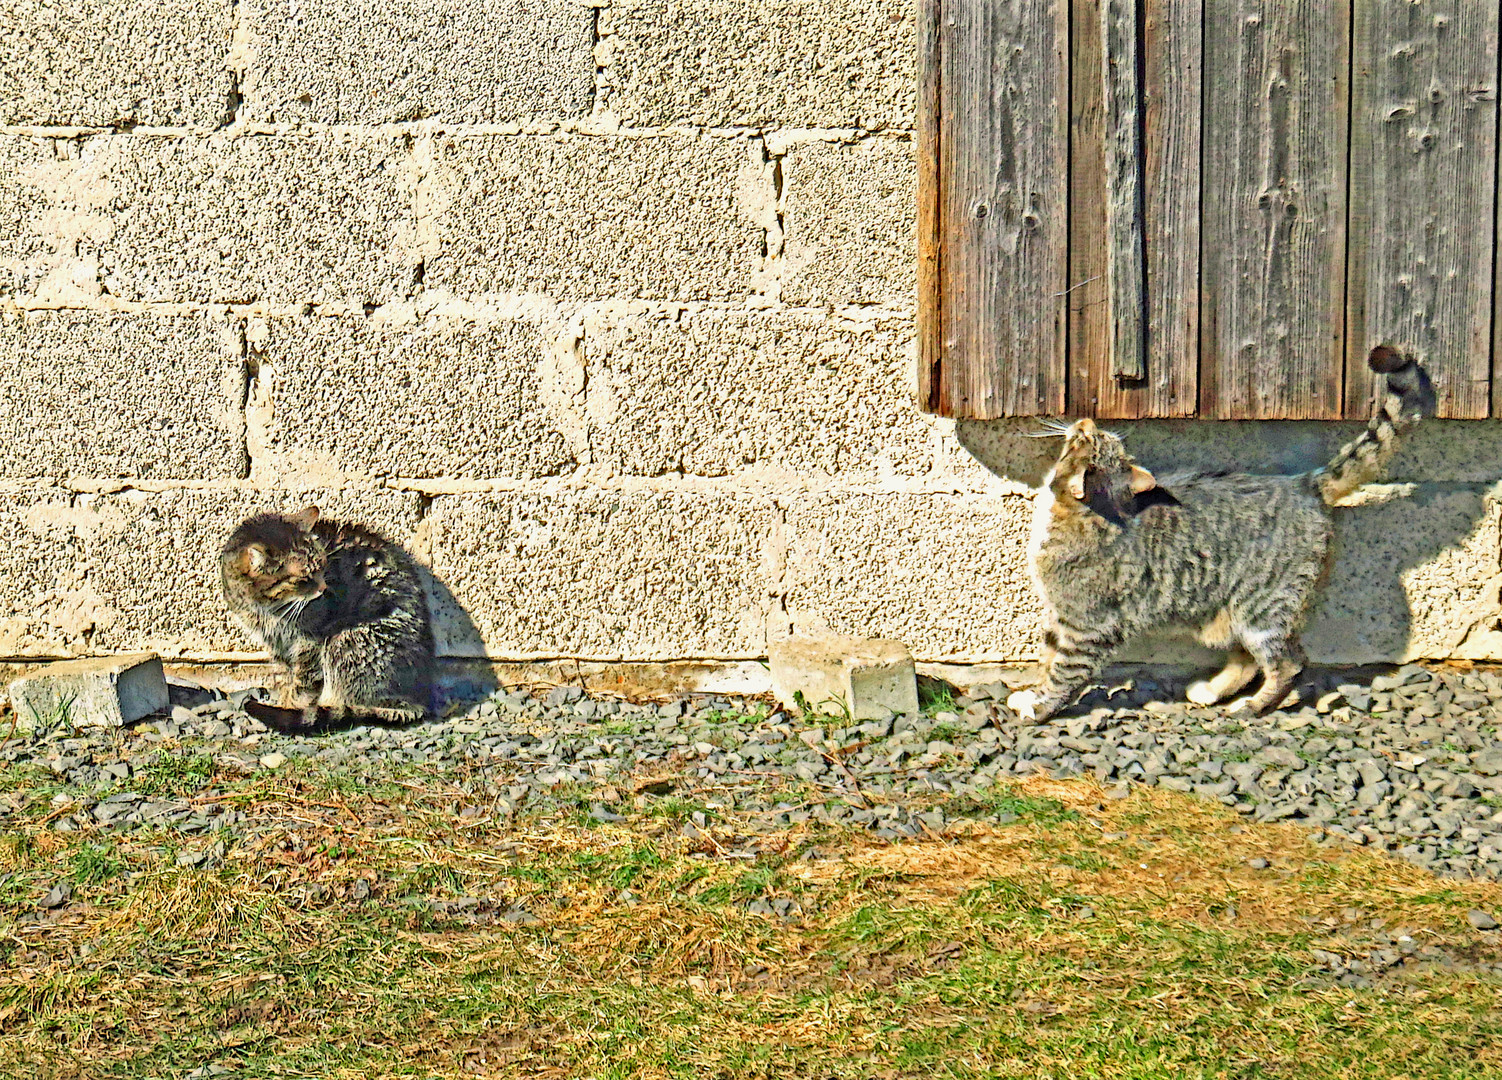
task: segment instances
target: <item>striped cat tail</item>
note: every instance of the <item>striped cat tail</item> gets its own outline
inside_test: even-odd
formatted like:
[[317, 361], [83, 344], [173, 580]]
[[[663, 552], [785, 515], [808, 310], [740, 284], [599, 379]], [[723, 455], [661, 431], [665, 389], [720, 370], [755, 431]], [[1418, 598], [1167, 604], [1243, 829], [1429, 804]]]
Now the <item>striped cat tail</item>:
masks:
[[1341, 448], [1326, 466], [1309, 475], [1327, 504], [1333, 504], [1382, 476], [1388, 462], [1397, 449], [1399, 438], [1420, 419], [1433, 412], [1435, 397], [1429, 375], [1413, 357], [1405, 355], [1388, 345], [1377, 345], [1370, 353], [1367, 362], [1372, 371], [1386, 376], [1376, 410], [1365, 431]]

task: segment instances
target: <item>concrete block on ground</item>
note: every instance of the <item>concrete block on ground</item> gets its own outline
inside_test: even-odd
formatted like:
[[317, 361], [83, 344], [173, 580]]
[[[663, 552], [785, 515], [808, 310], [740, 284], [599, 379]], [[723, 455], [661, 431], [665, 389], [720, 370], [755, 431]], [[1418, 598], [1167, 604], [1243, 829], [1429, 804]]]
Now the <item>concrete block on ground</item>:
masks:
[[229, 64], [234, 0], [113, 0], [84, 4], [58, 3], [47, 0], [9, 0], [0, 10], [0, 125], [117, 126], [132, 125], [214, 127], [228, 119], [233, 81]]
[[382, 303], [408, 296], [415, 284], [422, 255], [412, 246], [413, 190], [409, 153], [401, 139], [366, 133], [326, 132], [308, 135], [168, 139], [128, 135], [91, 137], [77, 144], [58, 144], [0, 135], [0, 160], [15, 166], [0, 194], [0, 263], [11, 290], [43, 300], [66, 287], [78, 295], [91, 288], [126, 301], [221, 303]]
[[886, 138], [868, 138], [854, 144], [813, 143], [793, 148], [782, 158], [784, 216], [782, 300], [797, 304], [873, 303], [911, 306], [915, 301], [916, 201], [916, 169], [911, 141]]
[[238, 329], [218, 316], [72, 311], [0, 312], [0, 369], [6, 373], [7, 392], [0, 396], [0, 476], [180, 479], [235, 478], [245, 467], [240, 409], [245, 390]]
[[915, 102], [915, 8], [908, 0], [787, 0], [774, 4], [748, 4], [734, 0], [619, 0], [601, 12], [601, 46], [611, 93], [606, 107], [631, 126], [674, 125], [847, 128], [912, 128]]
[[218, 551], [235, 526], [250, 514], [263, 511], [290, 512], [315, 503], [327, 518], [355, 520], [380, 531], [399, 543], [410, 544], [421, 516], [420, 495], [384, 490], [314, 490], [292, 491], [203, 490], [137, 491], [77, 497], [71, 518], [87, 568], [91, 649], [119, 651], [149, 649], [172, 659], [259, 653], [259, 647], [228, 619], [219, 581]]
[[18, 719], [18, 729], [29, 731], [41, 724], [65, 718], [75, 725], [119, 727], [168, 708], [169, 698], [160, 656], [148, 652], [56, 662], [13, 681], [9, 688], [12, 707]]
[[787, 507], [786, 605], [794, 634], [832, 633], [903, 640], [920, 660], [999, 661], [1036, 656], [1039, 641], [1041, 612], [1029, 575], [1026, 552], [1032, 504], [1028, 497], [895, 494], [810, 495], [792, 500]]
[[87, 631], [91, 628], [92, 589], [72, 525], [72, 497], [67, 492], [40, 484], [35, 491], [0, 492], [0, 639], [0, 655], [15, 657], [72, 655], [84, 651]]
[[919, 709], [914, 661], [908, 649], [899, 641], [855, 638], [837, 635], [787, 638], [769, 643], [769, 657], [774, 695], [783, 706], [801, 711], [799, 698], [813, 711], [837, 716], [847, 711], [855, 720], [884, 719], [890, 714], [917, 713]]
[[459, 292], [543, 293], [556, 299], [648, 298], [678, 300], [739, 298], [748, 294], [762, 266], [767, 228], [775, 223], [775, 198], [770, 169], [762, 159], [759, 145], [742, 138], [678, 135], [646, 138], [587, 137], [441, 138], [433, 145], [424, 185], [436, 207], [423, 238], [431, 250], [424, 279], [426, 286]]
[[908, 318], [892, 318], [859, 324], [826, 314], [713, 310], [604, 313], [586, 319], [584, 336], [591, 443], [596, 460], [620, 472], [651, 475], [679, 471], [703, 476], [770, 468], [800, 474], [921, 474], [931, 466], [933, 421], [917, 410], [908, 387], [914, 327]]
[[[270, 410], [258, 419], [257, 466], [276, 474], [327, 472], [336, 477], [536, 477], [564, 472], [574, 466], [573, 444], [588, 446], [581, 421], [571, 423], [569, 373], [557, 371], [558, 361], [534, 325], [511, 321], [483, 323], [454, 319], [427, 319], [417, 323], [380, 322], [355, 316], [252, 320], [246, 337], [258, 371], [256, 406]], [[582, 386], [582, 370], [573, 379]]]
[[500, 493], [435, 497], [424, 524], [431, 545], [433, 570], [477, 629], [468, 644], [445, 619], [438, 628], [440, 651], [451, 655], [481, 640], [495, 659], [570, 656], [598, 659], [666, 659], [763, 655], [772, 584], [772, 539], [776, 512], [770, 501], [753, 496], [692, 492], [570, 490], [544, 494]]
[[244, 114], [253, 121], [373, 124], [425, 119], [464, 123], [555, 122], [587, 115], [593, 102], [596, 64], [592, 54], [594, 9], [574, 0], [447, 0], [419, 5], [392, 4], [383, 0], [302, 0], [293, 10], [282, 0], [242, 0], [239, 17], [250, 47]]

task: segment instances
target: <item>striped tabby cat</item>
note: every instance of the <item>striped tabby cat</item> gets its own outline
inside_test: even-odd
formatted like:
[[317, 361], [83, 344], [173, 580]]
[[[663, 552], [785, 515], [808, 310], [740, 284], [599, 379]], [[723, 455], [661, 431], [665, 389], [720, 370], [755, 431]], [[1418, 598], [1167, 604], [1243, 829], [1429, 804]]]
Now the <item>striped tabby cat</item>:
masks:
[[1434, 394], [1427, 374], [1412, 358], [1380, 345], [1368, 357], [1369, 368], [1386, 376], [1380, 402], [1366, 430], [1319, 470], [1296, 476], [1261, 476], [1227, 473], [1182, 473], [1157, 478], [1131, 460], [1119, 438], [1084, 418], [1064, 431], [1064, 448], [1036, 496], [1029, 555], [1049, 624], [1044, 634], [1043, 683], [1011, 694], [1006, 704], [1023, 718], [1041, 720], [1069, 704], [1127, 639], [1147, 631], [1176, 627], [1193, 629], [1208, 646], [1231, 650], [1225, 668], [1213, 678], [1191, 685], [1187, 696], [1194, 704], [1212, 705], [1241, 690], [1261, 671], [1261, 688], [1230, 706], [1260, 713], [1280, 704], [1305, 663], [1298, 637], [1315, 590], [1325, 571], [1332, 533], [1329, 506], [1381, 476], [1401, 433], [1434, 407]]

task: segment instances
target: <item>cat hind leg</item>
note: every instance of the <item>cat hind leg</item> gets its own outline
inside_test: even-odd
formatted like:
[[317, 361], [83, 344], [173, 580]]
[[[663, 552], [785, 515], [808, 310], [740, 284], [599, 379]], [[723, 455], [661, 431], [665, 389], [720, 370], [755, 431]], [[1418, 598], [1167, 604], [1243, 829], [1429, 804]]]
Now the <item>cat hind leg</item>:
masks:
[[1212, 706], [1243, 689], [1256, 675], [1259, 669], [1256, 662], [1248, 652], [1238, 646], [1231, 652], [1223, 669], [1211, 678], [1194, 682], [1187, 688], [1186, 697], [1191, 704], [1203, 706]]
[[1227, 712], [1248, 711], [1258, 716], [1278, 707], [1288, 695], [1305, 664], [1305, 655], [1295, 635], [1264, 631], [1247, 635], [1242, 639], [1263, 675], [1263, 683], [1255, 693], [1232, 702], [1227, 708]]

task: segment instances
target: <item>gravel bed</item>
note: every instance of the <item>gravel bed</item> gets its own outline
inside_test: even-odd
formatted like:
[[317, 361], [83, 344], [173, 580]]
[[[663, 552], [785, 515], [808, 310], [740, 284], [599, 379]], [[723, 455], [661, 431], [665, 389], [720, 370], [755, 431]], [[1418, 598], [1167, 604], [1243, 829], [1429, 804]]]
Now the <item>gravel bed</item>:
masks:
[[[997, 785], [1040, 770], [1058, 777], [1091, 774], [1121, 797], [1132, 783], [1153, 784], [1219, 801], [1254, 821], [1302, 822], [1328, 839], [1382, 848], [1442, 875], [1502, 879], [1502, 748], [1496, 703], [1502, 700], [1502, 676], [1485, 670], [1433, 670], [1411, 665], [1375, 677], [1316, 672], [1301, 688], [1304, 705], [1255, 719], [1182, 704], [1182, 685], [1144, 680], [1094, 692], [1076, 708], [1041, 725], [1021, 722], [1000, 705], [1009, 688], [997, 682], [955, 699], [952, 709], [861, 723], [830, 719], [818, 728], [754, 700], [700, 697], [657, 705], [594, 699], [573, 686], [542, 692], [500, 691], [457, 716], [404, 729], [365, 727], [301, 738], [271, 734], [241, 710], [246, 691], [224, 697], [178, 687], [172, 715], [122, 731], [61, 729], [0, 744], [0, 761], [32, 762], [49, 768], [63, 784], [50, 827], [62, 831], [94, 826], [123, 830], [164, 825], [187, 834], [242, 833], [254, 826], [244, 813], [193, 790], [194, 769], [220, 768], [247, 774], [281, 769], [300, 758], [374, 777], [398, 768], [440, 775], [466, 802], [459, 814], [474, 817], [571, 810], [605, 823], [678, 797], [685, 833], [706, 827], [707, 816], [737, 814], [740, 829], [774, 829], [813, 820], [865, 827], [886, 838], [932, 834], [963, 818], [1012, 819], [1014, 810]], [[21, 794], [0, 794], [0, 822], [21, 807]], [[199, 848], [185, 859], [212, 857], [213, 848]]]

